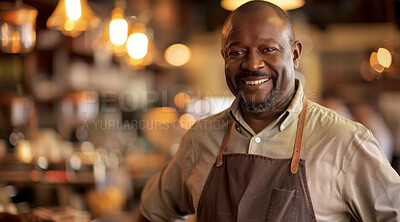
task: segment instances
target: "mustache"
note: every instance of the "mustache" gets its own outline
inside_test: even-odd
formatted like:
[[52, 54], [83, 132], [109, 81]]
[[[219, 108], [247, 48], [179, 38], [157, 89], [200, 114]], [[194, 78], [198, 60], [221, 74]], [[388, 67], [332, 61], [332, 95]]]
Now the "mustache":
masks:
[[235, 81], [238, 82], [239, 82], [241, 78], [250, 77], [266, 77], [273, 78], [271, 79], [275, 82], [277, 75], [273, 72], [269, 72], [258, 70], [256, 71], [244, 71], [239, 74], [235, 76]]

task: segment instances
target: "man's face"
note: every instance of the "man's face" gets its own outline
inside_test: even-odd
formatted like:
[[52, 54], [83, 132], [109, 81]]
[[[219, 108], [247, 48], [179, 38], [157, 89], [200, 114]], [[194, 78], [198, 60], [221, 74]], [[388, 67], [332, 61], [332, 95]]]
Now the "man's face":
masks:
[[294, 67], [297, 67], [301, 48], [296, 44], [292, 45], [290, 42], [287, 24], [274, 13], [265, 13], [265, 11], [259, 11], [252, 14], [238, 14], [233, 17], [231, 22], [231, 26], [227, 29], [225, 43], [222, 47], [222, 51], [225, 61], [225, 70], [227, 83], [232, 93], [238, 98], [240, 102], [248, 111], [256, 113], [263, 112], [276, 108], [286, 108], [278, 106], [291, 100], [294, 89]]

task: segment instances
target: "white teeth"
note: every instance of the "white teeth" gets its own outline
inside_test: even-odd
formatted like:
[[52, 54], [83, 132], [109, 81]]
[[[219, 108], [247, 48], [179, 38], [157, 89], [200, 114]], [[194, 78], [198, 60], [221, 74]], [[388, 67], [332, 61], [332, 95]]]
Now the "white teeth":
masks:
[[266, 79], [262, 79], [254, 81], [246, 81], [244, 82], [248, 85], [255, 85], [263, 83], [268, 81], [270, 79], [268, 78], [264, 78]]

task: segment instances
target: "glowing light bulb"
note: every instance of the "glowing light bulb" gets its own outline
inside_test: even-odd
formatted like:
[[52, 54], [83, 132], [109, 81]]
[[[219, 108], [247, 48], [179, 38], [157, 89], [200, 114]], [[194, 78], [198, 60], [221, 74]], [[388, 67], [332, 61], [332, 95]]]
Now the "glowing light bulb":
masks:
[[377, 59], [380, 65], [381, 65], [386, 68], [389, 68], [391, 64], [392, 60], [392, 57], [390, 51], [385, 48], [379, 48], [377, 52]]
[[385, 67], [382, 66], [378, 61], [377, 57], [377, 53], [375, 52], [373, 52], [370, 57], [370, 64], [373, 69], [374, 70], [379, 73], [382, 73]]
[[115, 19], [111, 21], [109, 27], [110, 41], [115, 45], [122, 45], [126, 42], [127, 38], [128, 30], [128, 24], [126, 20], [124, 19]]
[[167, 48], [164, 55], [165, 58], [168, 63], [174, 66], [181, 66], [187, 63], [189, 60], [191, 56], [191, 54], [190, 50], [186, 45], [180, 44], [174, 44]]
[[174, 98], [174, 102], [177, 107], [182, 108], [186, 108], [189, 104], [190, 100], [190, 96], [188, 94], [184, 93], [178, 93]]
[[80, 18], [82, 13], [81, 4], [80, 0], [66, 0], [65, 6], [66, 4], [66, 9], [67, 17], [72, 20], [76, 20]]
[[148, 39], [146, 35], [142, 33], [134, 33], [130, 35], [127, 41], [127, 49], [129, 56], [135, 59], [140, 59], [144, 57], [147, 53], [148, 49]]

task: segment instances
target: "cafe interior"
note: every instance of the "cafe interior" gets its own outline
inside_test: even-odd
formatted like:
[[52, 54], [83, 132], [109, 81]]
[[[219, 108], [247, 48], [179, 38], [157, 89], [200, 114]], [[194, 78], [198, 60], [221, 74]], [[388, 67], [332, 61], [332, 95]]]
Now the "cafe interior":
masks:
[[[161, 169], [177, 150], [182, 135], [198, 120], [220, 112], [230, 106], [234, 99], [226, 84], [224, 70], [224, 61], [220, 53], [220, 34], [223, 23], [229, 13], [245, 1], [231, 0], [1, 0], [0, 8], [0, 213], [19, 215], [31, 212], [46, 221], [129, 221], [137, 212], [141, 192], [147, 180]], [[272, 0], [286, 10], [292, 20], [297, 39], [304, 45], [300, 65], [296, 73], [305, 90], [308, 99], [319, 103], [354, 121], [360, 122], [371, 130], [394, 169], [400, 172], [400, 0]]]

